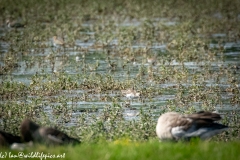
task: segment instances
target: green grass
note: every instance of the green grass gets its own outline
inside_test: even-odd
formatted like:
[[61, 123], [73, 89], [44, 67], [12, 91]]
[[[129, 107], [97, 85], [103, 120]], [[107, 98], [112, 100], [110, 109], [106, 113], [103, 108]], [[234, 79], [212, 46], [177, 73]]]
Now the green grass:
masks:
[[[0, 42], [4, 44], [0, 48], [0, 129], [14, 134], [19, 135], [19, 126], [23, 119], [29, 118], [41, 125], [55, 127], [80, 140], [84, 143], [74, 147], [69, 146], [59, 147], [47, 147], [43, 145], [37, 145], [28, 149], [24, 153], [65, 154], [65, 159], [153, 159], [202, 159], [239, 159], [240, 138], [239, 113], [235, 109], [240, 103], [239, 55], [233, 56], [227, 52], [234, 52], [239, 47], [224, 48], [226, 43], [238, 44], [240, 31], [239, 20], [240, 1], [218, 0], [191, 1], [183, 0], [152, 0], [148, 1], [138, 0], [104, 0], [100, 1], [86, 0], [0, 0]], [[223, 107], [228, 106], [231, 111], [224, 113], [223, 124], [230, 126], [229, 130], [220, 135], [216, 136], [209, 142], [196, 141], [188, 143], [163, 143], [156, 140], [155, 126], [157, 122], [156, 117], [164, 112], [173, 111], [188, 113], [195, 112], [195, 106], [200, 110], [216, 111], [218, 106]], [[126, 105], [121, 90], [133, 87], [141, 92], [141, 99], [133, 101], [141, 104], [141, 108]], [[69, 46], [64, 54], [52, 47], [52, 39], [54, 35], [62, 37]], [[18, 20], [27, 26], [23, 29], [7, 29], [5, 22], [9, 19]], [[137, 109], [140, 113], [136, 120], [125, 120], [123, 114], [126, 109]], [[39, 67], [34, 74], [20, 75], [15, 73], [26, 65], [26, 74], [29, 69], [33, 69], [37, 63]], [[0, 148], [0, 160], [6, 154], [16, 155], [20, 152]], [[146, 66], [147, 58], [156, 56], [157, 66]], [[76, 41], [84, 43], [95, 43], [86, 49], [75, 46]], [[187, 68], [186, 62], [195, 62], [198, 69]], [[156, 45], [162, 45], [166, 45], [166, 50], [150, 49]], [[56, 66], [57, 59], [62, 62], [57, 73], [52, 73]], [[93, 102], [93, 105], [87, 108], [80, 104], [83, 100], [88, 103]], [[175, 99], [162, 100], [158, 98], [173, 95]], [[45, 107], [50, 107], [52, 111], [50, 117], [45, 111]], [[109, 101], [109, 105], [99, 106], [95, 102], [105, 103]], [[72, 122], [77, 125], [67, 128], [67, 124]], [[114, 141], [126, 137], [133, 141], [123, 140]], [[81, 61], [75, 62], [76, 56], [80, 56]], [[221, 37], [212, 36], [219, 33], [225, 35]], [[165, 84], [175, 84], [173, 86], [161, 87]], [[174, 25], [168, 25], [164, 22], [174, 22]], [[119, 42], [116, 46], [110, 44], [115, 41]], [[169, 65], [177, 61], [180, 65]], [[96, 49], [100, 44], [106, 47]], [[83, 112], [74, 118], [73, 114]], [[217, 47], [209, 47], [214, 43]], [[134, 57], [138, 65], [134, 65]], [[63, 70], [71, 70], [71, 74]], [[140, 47], [134, 49], [135, 44]], [[122, 75], [116, 80], [117, 75]], [[73, 50], [77, 55], [71, 53]], [[131, 26], [127, 26], [128, 21]]]
[[[131, 142], [127, 140], [119, 140], [110, 143], [106, 142], [86, 144], [82, 144], [77, 146], [47, 147], [39, 145], [33, 149], [29, 149], [22, 152], [26, 155], [32, 153], [30, 152], [42, 154], [43, 153], [46, 155], [65, 155], [64, 160], [80, 159], [85, 160], [93, 160], [98, 159], [105, 160], [109, 159], [116, 160], [124, 160], [128, 159], [133, 160], [148, 160], [146, 159], [155, 160], [153, 159], [160, 160], [158, 159], [169, 160], [175, 159], [179, 160], [182, 159], [203, 160], [210, 159], [225, 160], [229, 160], [240, 159], [239, 149], [240, 147], [240, 141], [231, 142], [193, 141], [188, 143], [180, 142], [176, 143], [166, 142], [160, 142], [157, 140], [151, 140], [147, 142]], [[0, 153], [4, 154], [5, 153], [9, 154], [16, 155], [21, 152], [5, 150], [0, 152]], [[61, 159], [59, 158], [52, 158], [55, 159]], [[20, 159], [19, 157], [14, 159]], [[48, 159], [53, 159], [51, 158], [45, 158]]]

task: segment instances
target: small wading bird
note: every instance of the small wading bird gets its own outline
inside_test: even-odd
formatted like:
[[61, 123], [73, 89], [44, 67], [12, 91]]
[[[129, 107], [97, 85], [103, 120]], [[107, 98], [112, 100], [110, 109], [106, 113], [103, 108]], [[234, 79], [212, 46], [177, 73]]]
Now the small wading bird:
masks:
[[24, 25], [16, 21], [12, 21], [9, 19], [5, 21], [7, 22], [6, 23], [9, 28], [21, 28], [26, 27]]
[[36, 142], [42, 142], [48, 144], [58, 145], [69, 144], [78, 144], [81, 142], [76, 139], [70, 137], [64, 133], [56, 129], [48, 127], [41, 127], [35, 123], [27, 119], [23, 121], [20, 128], [21, 135], [24, 141], [27, 142], [31, 141]]
[[150, 58], [151, 57], [147, 58], [147, 62], [150, 64], [155, 65], [157, 60], [156, 57], [152, 57]]
[[20, 136], [16, 136], [6, 132], [0, 130], [0, 147], [8, 147], [14, 143], [19, 143], [21, 142], [21, 138]]
[[60, 46], [64, 46], [64, 44], [65, 44], [63, 39], [59, 37], [55, 36], [53, 36], [53, 43], [55, 47]]
[[221, 119], [220, 114], [202, 111], [196, 113], [187, 115], [182, 115], [178, 113], [174, 112], [169, 112], [164, 114], [159, 117], [156, 129], [157, 136], [162, 140], [189, 140], [193, 137], [198, 137], [203, 140], [207, 139], [228, 129], [228, 126], [223, 125], [215, 122]]
[[130, 89], [126, 90], [121, 90], [122, 94], [126, 96], [127, 98], [131, 99], [140, 97], [140, 92], [138, 92], [133, 89]]

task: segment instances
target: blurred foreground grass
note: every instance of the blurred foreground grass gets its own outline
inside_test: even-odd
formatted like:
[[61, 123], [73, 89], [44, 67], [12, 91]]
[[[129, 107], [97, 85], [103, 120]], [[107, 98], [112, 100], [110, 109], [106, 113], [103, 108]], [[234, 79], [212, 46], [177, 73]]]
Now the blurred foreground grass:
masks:
[[[111, 159], [116, 160], [120, 159], [143, 160], [149, 159], [153, 160], [162, 159], [166, 160], [169, 159], [182, 159], [186, 160], [187, 159], [198, 160], [208, 159], [229, 160], [240, 159], [239, 149], [240, 147], [240, 141], [232, 142], [215, 142], [192, 141], [188, 143], [178, 142], [179, 143], [161, 142], [157, 140], [151, 140], [147, 142], [137, 143], [139, 142], [131, 142], [127, 140], [118, 140], [113, 142], [109, 143], [105, 141], [100, 143], [92, 144], [83, 144], [76, 146], [50, 147], [48, 148], [44, 146], [38, 146], [33, 149], [29, 149], [25, 151], [23, 151], [24, 155], [37, 154], [41, 155], [42, 154], [49, 156], [63, 156], [63, 158], [46, 158], [47, 159], [61, 159], [70, 160], [74, 159], [91, 160], [99, 159], [104, 160]], [[7, 158], [12, 159], [8, 157], [10, 153], [13, 156], [22, 153], [17, 151], [10, 151], [6, 150], [0, 152], [3, 156], [7, 152]], [[25, 159], [20, 157], [13, 159]], [[26, 159], [32, 159], [30, 156]], [[41, 159], [40, 157], [34, 159]], [[42, 159], [45, 159], [43, 156]]]

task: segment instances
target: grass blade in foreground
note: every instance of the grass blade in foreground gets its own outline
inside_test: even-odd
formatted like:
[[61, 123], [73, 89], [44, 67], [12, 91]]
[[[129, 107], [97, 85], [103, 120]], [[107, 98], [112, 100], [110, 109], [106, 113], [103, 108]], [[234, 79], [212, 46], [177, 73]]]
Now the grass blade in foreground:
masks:
[[[41, 154], [42, 153], [49, 156], [54, 155], [65, 155], [62, 159], [66, 160], [78, 159], [91, 160], [99, 159], [104, 160], [110, 159], [114, 160], [131, 159], [144, 160], [149, 159], [153, 160], [164, 159], [164, 160], [171, 159], [191, 159], [198, 160], [208, 159], [229, 160], [240, 159], [239, 149], [240, 147], [240, 142], [213, 142], [193, 141], [186, 143], [179, 142], [177, 143], [163, 143], [156, 140], [147, 142], [139, 143], [130, 142], [127, 140], [121, 140], [111, 143], [91, 144], [87, 144], [79, 145], [75, 147], [70, 146], [66, 147], [47, 148], [44, 146], [38, 146], [33, 150], [31, 149], [23, 152], [26, 155], [32, 152]], [[12, 155], [16, 155], [20, 152], [16, 151], [8, 151], [7, 150], [0, 152], [2, 154], [11, 152]], [[55, 159], [53, 158], [45, 158], [48, 159]], [[62, 158], [54, 158], [56, 159], [60, 159]], [[29, 157], [25, 159], [30, 159]], [[9, 158], [8, 156], [5, 158]]]

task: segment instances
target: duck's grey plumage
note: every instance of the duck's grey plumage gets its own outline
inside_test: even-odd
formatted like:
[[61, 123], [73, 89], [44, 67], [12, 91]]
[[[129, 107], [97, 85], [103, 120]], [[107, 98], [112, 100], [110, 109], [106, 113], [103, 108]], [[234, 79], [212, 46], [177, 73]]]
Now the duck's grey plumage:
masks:
[[27, 119], [23, 121], [20, 128], [21, 134], [22, 137], [25, 142], [33, 141], [36, 142], [43, 142], [49, 144], [60, 144], [58, 145], [65, 144], [76, 144], [80, 143], [80, 141], [76, 139], [70, 137], [66, 134], [56, 129], [48, 127], [42, 127], [38, 125], [30, 120]]
[[19, 143], [21, 142], [21, 138], [20, 136], [16, 136], [10, 133], [8, 133], [4, 131], [1, 131], [0, 129], [0, 146], [4, 146], [7, 147], [14, 143]]
[[201, 111], [196, 113], [188, 115], [182, 115], [178, 113], [174, 112], [169, 112], [164, 114], [159, 117], [156, 129], [157, 136], [161, 139], [165, 139], [176, 140], [183, 139], [188, 140], [193, 137], [198, 137], [201, 139], [207, 139], [227, 129], [228, 128], [227, 126], [214, 122], [221, 119], [221, 117], [219, 114], [215, 113]]

